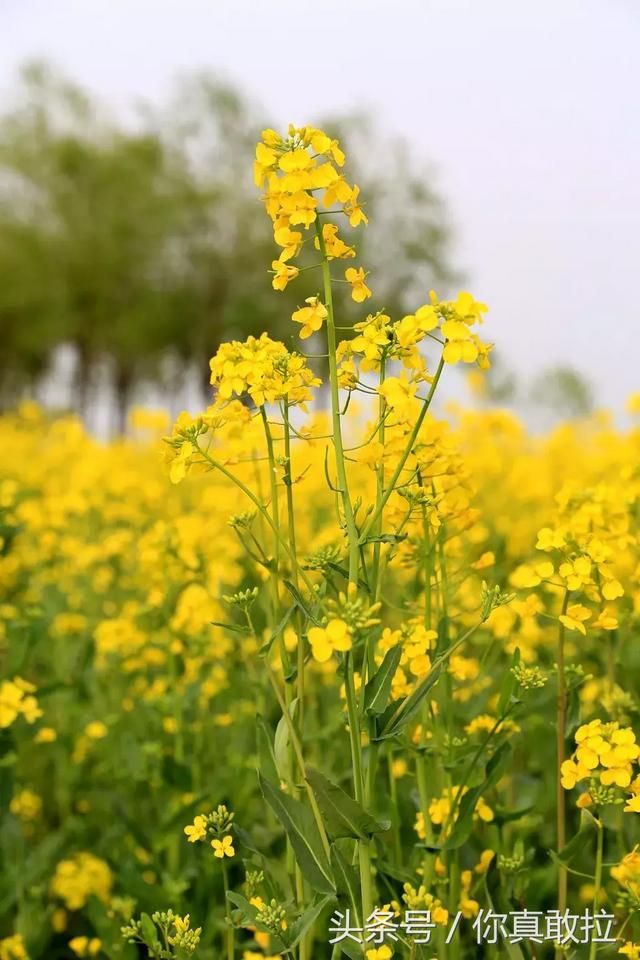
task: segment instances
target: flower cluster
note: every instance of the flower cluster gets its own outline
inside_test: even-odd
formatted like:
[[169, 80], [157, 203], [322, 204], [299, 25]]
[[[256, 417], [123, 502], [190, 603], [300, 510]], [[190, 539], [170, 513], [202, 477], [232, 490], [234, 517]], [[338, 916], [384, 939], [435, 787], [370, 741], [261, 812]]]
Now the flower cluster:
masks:
[[51, 894], [64, 901], [66, 908], [70, 910], [80, 910], [93, 895], [105, 904], [109, 901], [113, 882], [113, 875], [107, 863], [89, 852], [79, 852], [71, 858], [58, 863], [51, 882]]
[[285, 400], [290, 406], [299, 405], [305, 410], [305, 404], [312, 399], [311, 388], [319, 386], [321, 382], [313, 373], [302, 356], [289, 352], [282, 342], [274, 341], [265, 333], [258, 338], [250, 336], [245, 342], [233, 341], [222, 344], [210, 362], [212, 384], [220, 401], [248, 396], [257, 407]]
[[605, 723], [599, 719], [595, 719], [579, 727], [575, 735], [576, 748], [571, 758], [563, 762], [561, 769], [562, 786], [568, 790], [573, 789], [580, 781], [589, 780], [589, 791], [581, 796], [579, 803], [584, 806], [592, 802], [605, 802], [610, 797], [598, 788], [618, 787], [632, 794], [624, 810], [630, 812], [640, 812], [640, 778], [634, 768], [640, 757], [640, 749], [633, 730], [627, 727], [622, 727], [616, 722]]
[[5, 728], [11, 726], [19, 716], [23, 716], [30, 725], [43, 715], [33, 694], [37, 690], [34, 685], [20, 677], [14, 677], [13, 680], [6, 680], [0, 683], [0, 728]]
[[[303, 232], [316, 223], [322, 209], [345, 213], [353, 229], [368, 220], [359, 202], [359, 186], [349, 184], [339, 170], [344, 165], [345, 157], [337, 140], [329, 137], [324, 131], [311, 127], [290, 127], [284, 138], [271, 129], [263, 131], [261, 142], [257, 144], [254, 171], [256, 185], [265, 191], [263, 197], [266, 209], [273, 223], [274, 240], [281, 249], [280, 257], [272, 263], [274, 290], [284, 290], [289, 282], [298, 275], [299, 269], [290, 262], [298, 256], [305, 242]], [[330, 259], [348, 259], [355, 256], [355, 250], [338, 235], [338, 229], [334, 224], [326, 223], [316, 230], [315, 247]], [[344, 279], [351, 284], [353, 299], [359, 302], [370, 296], [363, 269], [348, 268]]]
[[184, 832], [189, 842], [193, 843], [211, 838], [210, 843], [216, 858], [224, 860], [225, 856], [230, 858], [235, 855], [235, 851], [232, 834], [234, 814], [229, 812], [225, 806], [221, 804], [216, 810], [207, 814], [196, 815], [192, 824], [185, 826]]

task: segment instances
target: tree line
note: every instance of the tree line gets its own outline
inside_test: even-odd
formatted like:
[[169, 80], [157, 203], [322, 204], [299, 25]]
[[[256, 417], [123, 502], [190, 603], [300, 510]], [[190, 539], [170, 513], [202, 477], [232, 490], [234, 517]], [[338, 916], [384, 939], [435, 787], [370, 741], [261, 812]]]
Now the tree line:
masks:
[[[222, 340], [267, 331], [289, 343], [294, 335], [288, 318], [305, 296], [315, 293], [313, 271], [292, 289], [274, 294], [267, 271], [275, 256], [270, 227], [251, 177], [254, 144], [268, 120], [241, 91], [212, 74], [196, 73], [178, 82], [165, 104], [141, 107], [132, 123], [113, 117], [87, 90], [43, 62], [25, 65], [0, 117], [0, 403], [5, 407], [37, 393], [59, 344], [71, 346], [74, 358], [73, 405], [81, 414], [88, 410], [98, 369], [108, 370], [121, 429], [136, 388], [143, 382], [159, 385], [167, 396], [178, 389], [187, 371], [197, 370], [204, 386], [208, 381], [208, 360]], [[370, 224], [359, 247], [360, 261], [374, 274], [376, 303], [396, 315], [415, 297], [452, 280], [449, 254], [451, 235], [444, 203], [432, 185], [429, 170], [412, 159], [404, 142], [385, 138], [366, 115], [317, 119], [339, 137], [354, 158]], [[346, 326], [362, 317], [345, 296], [339, 307]], [[392, 263], [384, 257], [387, 249], [396, 251]]]

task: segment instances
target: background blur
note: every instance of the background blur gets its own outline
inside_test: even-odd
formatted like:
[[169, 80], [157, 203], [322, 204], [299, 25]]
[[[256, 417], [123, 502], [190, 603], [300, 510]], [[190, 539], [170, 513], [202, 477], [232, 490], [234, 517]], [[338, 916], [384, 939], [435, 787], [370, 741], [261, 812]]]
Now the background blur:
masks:
[[[321, 6], [294, 0], [0, 0], [0, 402], [4, 407], [31, 396], [53, 407], [77, 408], [101, 434], [120, 430], [133, 403], [199, 407], [208, 377], [208, 360], [221, 340], [263, 330], [290, 341], [289, 313], [311, 290], [296, 282], [284, 295], [273, 293], [267, 271], [274, 256], [269, 225], [251, 180], [253, 147], [261, 127], [324, 123], [346, 142], [372, 225], [359, 235], [359, 259], [370, 271], [375, 303], [396, 315], [424, 300], [431, 285], [443, 296], [463, 286], [490, 305], [488, 334], [498, 344], [490, 391], [538, 426], [603, 405], [622, 413], [626, 396], [640, 386], [640, 299], [635, 288], [640, 260], [640, 115], [636, 102], [640, 84], [640, 6], [636, 0], [393, 0], [325, 0]], [[348, 322], [360, 316], [344, 305]]]

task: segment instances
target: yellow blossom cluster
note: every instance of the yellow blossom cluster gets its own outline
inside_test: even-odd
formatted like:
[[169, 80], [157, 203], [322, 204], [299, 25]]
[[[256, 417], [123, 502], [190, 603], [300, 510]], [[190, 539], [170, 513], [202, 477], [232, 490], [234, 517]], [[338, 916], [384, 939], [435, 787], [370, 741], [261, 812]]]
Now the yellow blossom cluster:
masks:
[[37, 689], [34, 685], [20, 677], [15, 677], [11, 680], [5, 680], [0, 683], [0, 728], [6, 728], [12, 725], [19, 716], [23, 716], [30, 725], [43, 715], [33, 694]]
[[604, 786], [616, 786], [632, 792], [632, 798], [627, 802], [626, 810], [640, 812], [640, 775], [634, 779], [635, 768], [640, 757], [640, 747], [637, 743], [633, 730], [627, 727], [622, 727], [616, 722], [606, 723], [599, 719], [595, 719], [580, 726], [575, 734], [576, 748], [572, 757], [563, 762], [561, 769], [562, 784], [565, 789], [573, 789], [577, 783], [586, 780], [598, 782]]
[[51, 883], [51, 894], [62, 900], [68, 910], [79, 910], [85, 905], [91, 896], [95, 896], [104, 903], [108, 902], [111, 894], [113, 875], [107, 863], [90, 852], [83, 851], [57, 864]]

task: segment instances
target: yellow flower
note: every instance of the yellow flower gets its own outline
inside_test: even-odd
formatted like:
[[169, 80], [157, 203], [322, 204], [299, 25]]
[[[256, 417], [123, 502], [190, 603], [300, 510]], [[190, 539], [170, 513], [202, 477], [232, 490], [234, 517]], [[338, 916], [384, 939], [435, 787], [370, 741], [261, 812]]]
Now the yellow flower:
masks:
[[411, 418], [415, 407], [415, 396], [417, 388], [416, 384], [409, 382], [404, 371], [400, 378], [388, 376], [378, 388], [378, 392], [385, 400], [387, 404], [398, 416], [402, 420]]
[[627, 411], [631, 414], [636, 414], [640, 413], [640, 391], [630, 395], [627, 399], [626, 406]]
[[102, 721], [93, 721], [85, 727], [85, 734], [91, 739], [97, 740], [106, 737], [108, 733], [108, 728]]
[[574, 788], [577, 782], [589, 776], [589, 769], [570, 759], [566, 759], [561, 766], [561, 783], [564, 789], [569, 790]]
[[29, 960], [29, 958], [24, 943], [22, 935], [18, 934], [13, 935], [0, 940], [0, 960]]
[[102, 944], [100, 938], [89, 938], [86, 936], [78, 936], [71, 939], [68, 945], [73, 952], [79, 957], [88, 957], [97, 955], [100, 951]]
[[624, 808], [624, 812], [633, 812], [640, 813], [640, 794], [636, 794], [628, 799]]
[[584, 625], [584, 621], [588, 620], [592, 615], [590, 610], [581, 604], [572, 604], [568, 606], [566, 614], [562, 614], [558, 617], [560, 621], [568, 630], [577, 631], [585, 635], [587, 631]]
[[472, 339], [472, 334], [466, 323], [460, 320], [446, 320], [442, 325], [441, 329], [446, 341], [443, 353], [443, 358], [446, 363], [455, 364], [461, 361], [469, 363], [474, 362], [478, 357], [478, 347]]
[[[325, 246], [325, 251], [328, 259], [347, 259], [355, 257], [356, 252], [353, 246], [346, 244], [338, 234], [338, 226], [331, 223], [325, 223], [322, 229], [322, 233]], [[314, 240], [315, 249], [320, 249], [320, 243], [317, 235]]]
[[559, 568], [559, 573], [566, 581], [567, 589], [573, 591], [581, 589], [583, 586], [591, 582], [591, 559], [585, 555], [577, 557], [574, 561], [567, 561], [561, 564]]
[[548, 551], [555, 549], [559, 549], [563, 547], [565, 543], [564, 537], [559, 531], [546, 527], [538, 530], [537, 538], [536, 549]]
[[356, 302], [361, 303], [372, 295], [372, 292], [365, 282], [366, 274], [364, 268], [358, 268], [350, 267], [345, 272], [345, 278], [352, 288], [351, 293], [352, 299]]
[[299, 275], [299, 269], [279, 259], [272, 261], [272, 268], [275, 272], [274, 276], [272, 280], [272, 285], [275, 290], [281, 291], [285, 290], [288, 283]]
[[308, 638], [311, 645], [312, 653], [315, 660], [322, 663], [328, 661], [335, 651], [345, 652], [351, 648], [352, 644], [351, 631], [349, 627], [342, 619], [334, 618], [324, 627], [311, 627], [308, 631]]
[[41, 812], [42, 808], [42, 798], [29, 789], [23, 789], [13, 797], [10, 803], [10, 812], [25, 822], [31, 821], [37, 819]]
[[189, 842], [193, 843], [206, 838], [207, 828], [207, 818], [202, 815], [196, 815], [192, 825], [185, 825], [184, 832], [187, 837]]
[[488, 849], [482, 851], [478, 864], [474, 868], [474, 872], [478, 874], [483, 875], [487, 873], [492, 862], [495, 857], [495, 851]]
[[618, 953], [624, 955], [630, 960], [640, 960], [640, 944], [635, 944], [631, 941], [627, 941], [623, 946], [619, 948]]
[[386, 944], [380, 947], [368, 949], [366, 952], [366, 960], [390, 960], [393, 956], [393, 952]]
[[327, 309], [317, 296], [306, 298], [307, 307], [300, 308], [292, 313], [292, 320], [303, 325], [300, 334], [300, 339], [306, 339], [314, 333], [320, 330], [324, 321], [328, 315]]
[[34, 738], [34, 743], [49, 743], [54, 742], [57, 738], [57, 734], [54, 728], [48, 727], [43, 727], [39, 729]]
[[233, 839], [230, 835], [226, 835], [221, 840], [215, 839], [211, 841], [211, 845], [214, 851], [214, 855], [218, 858], [222, 859], [226, 856], [232, 858], [235, 854], [235, 850], [233, 846]]
[[352, 189], [350, 198], [345, 203], [345, 211], [349, 218], [350, 227], [356, 228], [361, 223], [368, 224], [368, 219], [359, 203], [359, 194], [360, 188], [355, 183]]

